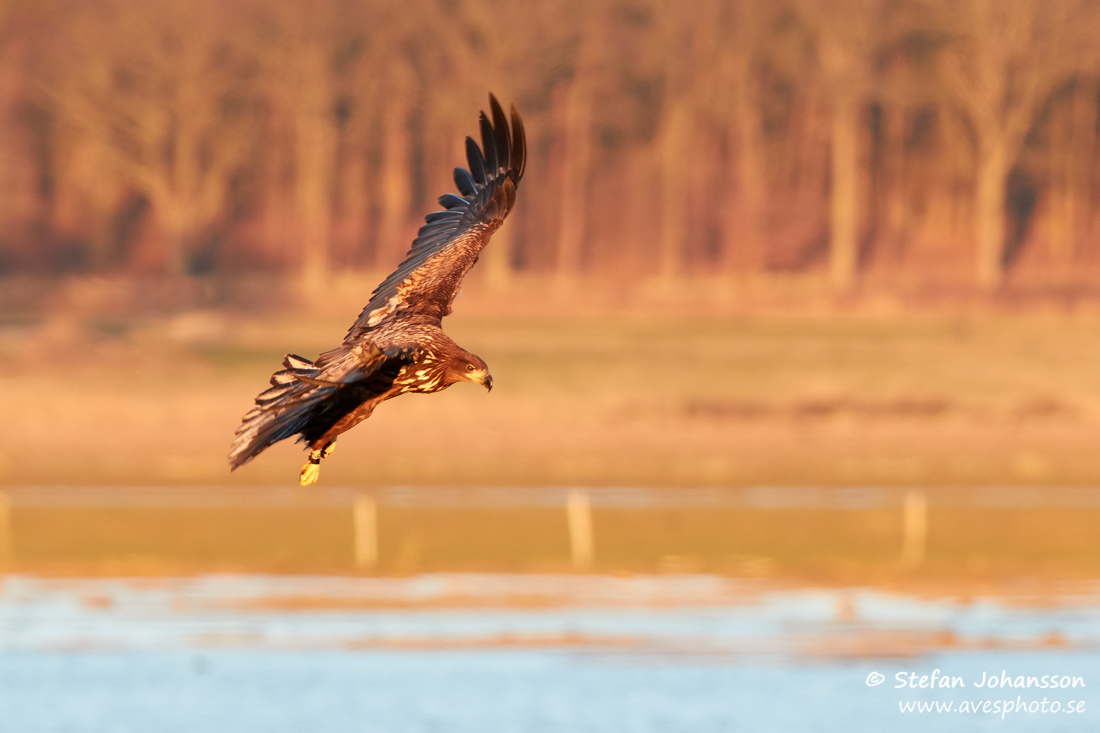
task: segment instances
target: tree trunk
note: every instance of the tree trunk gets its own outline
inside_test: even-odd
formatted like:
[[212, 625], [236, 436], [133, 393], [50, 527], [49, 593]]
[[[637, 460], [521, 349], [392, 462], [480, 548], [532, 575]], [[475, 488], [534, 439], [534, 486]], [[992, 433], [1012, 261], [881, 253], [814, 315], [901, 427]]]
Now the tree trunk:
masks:
[[559, 237], [555, 271], [559, 279], [567, 280], [577, 275], [580, 269], [588, 206], [588, 178], [591, 153], [591, 100], [587, 88], [587, 80], [581, 77], [585, 70], [578, 68], [574, 81], [556, 94], [559, 109], [561, 149], [561, 183]]
[[1095, 97], [1097, 89], [1095, 84], [1078, 82], [1074, 89], [1066, 134], [1054, 138], [1051, 151], [1056, 161], [1049, 194], [1050, 206], [1050, 236], [1053, 253], [1059, 262], [1070, 263], [1075, 259], [1084, 228], [1082, 223], [1088, 209], [1080, 203], [1089, 201], [1089, 177], [1096, 141], [1097, 106]]
[[383, 125], [380, 188], [378, 194], [381, 204], [379, 215], [379, 225], [374, 250], [373, 264], [382, 269], [391, 268], [407, 249], [405, 228], [409, 222], [409, 213], [411, 198], [411, 135], [407, 114], [407, 100], [399, 93], [392, 95], [383, 113]]
[[326, 139], [329, 131], [323, 128], [323, 121], [319, 120], [308, 129], [299, 128], [298, 167], [296, 186], [300, 245], [302, 253], [302, 286], [308, 292], [317, 292], [323, 289], [330, 270], [330, 259], [329, 246], [331, 230], [330, 195], [331, 147]]
[[848, 291], [855, 285], [859, 262], [857, 170], [858, 172], [858, 141], [859, 121], [858, 108], [853, 99], [842, 95], [835, 100], [832, 111], [830, 150], [831, 154], [830, 166], [829, 269], [831, 286], [837, 291]]
[[1005, 215], [1006, 199], [1005, 188], [1008, 169], [1008, 157], [1003, 141], [986, 139], [980, 142], [977, 178], [976, 201], [977, 281], [978, 287], [989, 292], [1002, 286], [1004, 275]]
[[299, 240], [298, 244], [301, 249], [301, 284], [306, 293], [316, 293], [323, 289], [330, 270], [330, 258], [332, 179], [334, 172], [335, 143], [325, 49], [318, 42], [303, 45], [299, 53], [299, 84], [295, 101], [294, 120], [295, 152], [295, 177], [294, 188]]
[[905, 157], [905, 139], [908, 126], [908, 112], [903, 108], [887, 105], [882, 108], [883, 121], [878, 168], [879, 177], [875, 184], [875, 239], [884, 249], [895, 266], [904, 266], [908, 243], [912, 235], [910, 224], [910, 208], [906, 200]]
[[306, 292], [316, 293], [323, 289], [330, 270], [331, 202], [331, 178], [333, 171], [334, 135], [329, 122], [321, 110], [299, 110], [297, 117], [295, 195], [302, 257], [301, 284]]
[[507, 290], [511, 284], [513, 279], [512, 254], [515, 222], [508, 222], [494, 233], [491, 241], [481, 255], [482, 262], [481, 266], [485, 268], [486, 278], [491, 288], [498, 290]]
[[760, 117], [758, 95], [754, 93], [748, 60], [740, 62], [735, 69], [732, 94], [734, 110], [730, 138], [731, 148], [735, 150], [734, 185], [729, 187], [731, 195], [727, 197], [723, 226], [721, 258], [723, 269], [752, 271], [760, 268], [766, 260], [763, 242], [763, 217], [765, 198], [765, 180], [763, 158], [763, 132]]
[[155, 259], [163, 274], [169, 277], [177, 277], [186, 274], [188, 261], [189, 221], [185, 204], [162, 187], [155, 193], [151, 193], [150, 200], [163, 236], [164, 248], [163, 255]]
[[692, 120], [687, 104], [679, 100], [671, 99], [661, 135], [661, 174], [660, 178], [661, 214], [659, 273], [662, 280], [670, 281], [682, 273], [688, 234], [688, 167], [690, 163], [688, 159]]

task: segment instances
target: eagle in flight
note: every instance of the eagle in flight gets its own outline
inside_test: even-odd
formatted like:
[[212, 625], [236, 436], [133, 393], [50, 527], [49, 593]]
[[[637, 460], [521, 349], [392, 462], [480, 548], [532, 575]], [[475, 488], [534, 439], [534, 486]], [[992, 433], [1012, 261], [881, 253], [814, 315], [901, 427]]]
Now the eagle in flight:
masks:
[[484, 360], [460, 347], [441, 330], [441, 319], [449, 313], [461, 281], [513, 207], [525, 166], [526, 144], [522, 121], [512, 105], [509, 122], [496, 98], [490, 95], [490, 115], [479, 114], [481, 147], [470, 136], [465, 139], [469, 169], [455, 168], [454, 181], [460, 194], [446, 193], [438, 199], [445, 210], [428, 214], [402, 264], [378, 286], [340, 346], [323, 353], [313, 362], [291, 353], [284, 358], [283, 369], [272, 374], [270, 387], [256, 397], [254, 406], [242, 419], [228, 457], [231, 471], [250, 460], [272, 444], [295, 435], [309, 447], [309, 457], [300, 474], [300, 484], [309, 485], [318, 479], [320, 461], [330, 453], [338, 436], [369, 417], [380, 403], [404, 393], [435, 393], [463, 380], [492, 388], [493, 381]]

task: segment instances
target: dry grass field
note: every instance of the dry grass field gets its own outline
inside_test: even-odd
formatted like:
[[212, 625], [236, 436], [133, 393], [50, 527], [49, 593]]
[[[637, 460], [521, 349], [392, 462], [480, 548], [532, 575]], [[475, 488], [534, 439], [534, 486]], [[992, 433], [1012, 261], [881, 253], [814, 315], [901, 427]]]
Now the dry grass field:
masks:
[[[497, 383], [491, 394], [464, 384], [438, 395], [404, 397], [383, 405], [370, 420], [341, 438], [322, 473], [323, 485], [363, 488], [395, 485], [736, 487], [741, 486], [1100, 486], [1100, 320], [1094, 316], [977, 314], [957, 315], [778, 314], [750, 315], [599, 309], [563, 313], [513, 297], [461, 303], [446, 327], [459, 342], [487, 360]], [[300, 445], [279, 444], [232, 475], [224, 459], [235, 426], [287, 351], [311, 357], [337, 343], [359, 307], [351, 300], [321, 313], [197, 311], [165, 316], [128, 314], [10, 318], [0, 331], [4, 373], [0, 378], [0, 485], [293, 485], [303, 459]]]

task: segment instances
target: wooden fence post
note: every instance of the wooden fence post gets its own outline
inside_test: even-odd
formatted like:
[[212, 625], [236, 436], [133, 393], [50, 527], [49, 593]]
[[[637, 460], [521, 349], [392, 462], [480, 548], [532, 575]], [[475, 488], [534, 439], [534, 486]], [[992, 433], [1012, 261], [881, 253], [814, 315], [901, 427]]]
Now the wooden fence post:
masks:
[[572, 563], [574, 568], [580, 570], [590, 567], [593, 560], [593, 529], [589, 499], [587, 494], [583, 489], [573, 488], [568, 492], [566, 506]]
[[377, 506], [374, 498], [366, 494], [361, 494], [356, 497], [353, 508], [354, 544], [354, 555], [355, 565], [359, 568], [367, 570], [375, 570], [378, 560], [378, 545]]
[[912, 490], [906, 494], [903, 505], [903, 540], [901, 561], [905, 567], [916, 567], [922, 563], [926, 552], [928, 523], [926, 495], [922, 491]]
[[0, 563], [10, 562], [14, 556], [14, 540], [12, 514], [12, 504], [10, 496], [7, 492], [0, 491]]

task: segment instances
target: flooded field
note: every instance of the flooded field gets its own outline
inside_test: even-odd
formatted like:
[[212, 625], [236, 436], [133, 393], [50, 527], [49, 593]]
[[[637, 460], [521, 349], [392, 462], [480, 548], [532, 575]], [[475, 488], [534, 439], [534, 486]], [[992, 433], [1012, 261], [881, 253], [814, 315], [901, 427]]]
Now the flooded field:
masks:
[[798, 583], [819, 582], [944, 590], [966, 594], [1021, 582], [1032, 586], [1100, 577], [1100, 490], [1003, 488], [986, 490], [822, 489], [659, 490], [637, 489], [481, 489], [393, 488], [364, 492], [341, 488], [291, 489], [33, 487], [6, 491], [0, 501], [0, 557], [9, 571], [72, 574], [153, 574], [244, 572], [401, 574], [456, 571], [503, 572], [706, 573]]
[[959, 492], [880, 489], [654, 490], [632, 489], [461, 489], [309, 490], [30, 487], [9, 490], [0, 503], [0, 731], [19, 733], [185, 731], [547, 731], [902, 731], [1092, 731], [1100, 724], [1100, 534], [1100, 491], [1009, 489]]

